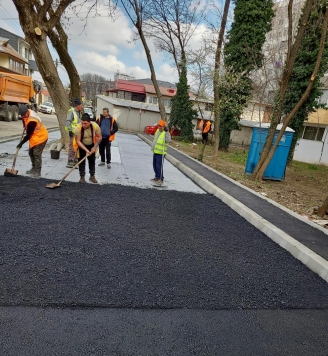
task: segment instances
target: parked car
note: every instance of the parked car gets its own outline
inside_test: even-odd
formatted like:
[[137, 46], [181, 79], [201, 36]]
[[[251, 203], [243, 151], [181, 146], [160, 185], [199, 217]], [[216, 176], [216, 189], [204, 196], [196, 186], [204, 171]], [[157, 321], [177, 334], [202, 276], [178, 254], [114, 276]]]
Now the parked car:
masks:
[[[147, 134], [154, 135], [158, 127], [157, 123], [156, 123], [153, 125], [146, 126], [144, 132]], [[176, 128], [172, 127], [171, 128], [169, 132], [170, 132], [171, 136], [179, 136], [180, 134], [180, 130], [174, 129]]]
[[156, 131], [158, 128], [158, 126], [156, 122], [155, 124], [146, 126], [144, 130], [145, 133], [150, 135], [154, 135]]
[[96, 117], [95, 112], [94, 112], [92, 107], [84, 107], [83, 109], [84, 113], [88, 113], [90, 115], [91, 121], [96, 121]]
[[43, 113], [51, 114], [55, 114], [55, 109], [53, 103], [49, 102], [44, 102], [43, 104], [39, 105], [38, 110], [39, 111]]

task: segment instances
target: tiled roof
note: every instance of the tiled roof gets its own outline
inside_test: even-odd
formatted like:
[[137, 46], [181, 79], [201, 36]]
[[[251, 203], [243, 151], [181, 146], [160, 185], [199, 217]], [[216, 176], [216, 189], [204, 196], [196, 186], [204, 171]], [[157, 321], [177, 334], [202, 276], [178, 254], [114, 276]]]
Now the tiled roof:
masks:
[[[176, 89], [173, 88], [163, 87], [160, 86], [159, 88], [162, 95], [167, 96], [174, 97], [176, 93]], [[156, 92], [154, 86], [150, 84], [144, 84], [145, 89], [146, 93], [155, 94], [156, 94]]]
[[0, 53], [5, 53], [26, 63], [28, 63], [28, 61], [17, 52], [14, 48], [10, 46], [9, 41], [9, 40], [2, 37], [0, 37]]

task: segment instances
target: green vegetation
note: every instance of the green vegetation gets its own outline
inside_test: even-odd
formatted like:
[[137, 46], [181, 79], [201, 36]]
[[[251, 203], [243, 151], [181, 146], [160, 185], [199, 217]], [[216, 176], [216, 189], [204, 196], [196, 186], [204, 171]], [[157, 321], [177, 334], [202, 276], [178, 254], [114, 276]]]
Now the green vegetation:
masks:
[[234, 85], [224, 85], [220, 84], [220, 141], [219, 148], [226, 150], [229, 145], [231, 131], [237, 128], [243, 108], [249, 100], [252, 89], [252, 83], [249, 77], [250, 73], [257, 68], [261, 68], [263, 59], [262, 48], [266, 34], [271, 28], [271, 24], [274, 13], [272, 0], [234, 0], [235, 9], [234, 12], [234, 21], [228, 34], [228, 38], [224, 48], [224, 52], [226, 73], [226, 79], [228, 83], [234, 83]]
[[[189, 94], [189, 87], [187, 81], [187, 73], [186, 66], [182, 64], [181, 68], [181, 72], [177, 86], [177, 91], [176, 95], [172, 98], [171, 103], [171, 110], [169, 127], [171, 128], [172, 126], [180, 130], [180, 136], [182, 139], [186, 139], [193, 140], [193, 127], [192, 120], [198, 116], [197, 111], [193, 109], [193, 104], [190, 99]], [[182, 61], [184, 64], [186, 60], [184, 54], [182, 53]]]
[[[314, 64], [318, 54], [322, 28], [323, 17], [326, 10], [327, 4], [327, 0], [316, 0], [309, 18], [307, 31], [302, 41], [300, 49], [297, 55], [287, 93], [284, 101], [283, 112], [285, 115], [289, 114], [300, 99], [307, 87], [312, 73]], [[317, 101], [323, 92], [319, 89], [320, 85], [320, 79], [328, 69], [328, 38], [327, 38], [318, 75], [316, 76], [314, 85], [308, 98], [295, 115], [289, 125], [295, 132], [289, 153], [288, 159], [289, 163], [292, 160], [295, 147], [300, 134], [303, 129], [303, 123], [307, 118], [309, 113], [322, 106]]]

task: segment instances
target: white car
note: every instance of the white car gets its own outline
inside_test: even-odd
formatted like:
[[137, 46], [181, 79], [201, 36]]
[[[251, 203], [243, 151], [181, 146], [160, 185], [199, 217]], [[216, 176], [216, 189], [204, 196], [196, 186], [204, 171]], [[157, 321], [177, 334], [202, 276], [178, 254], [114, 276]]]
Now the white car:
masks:
[[84, 107], [83, 109], [84, 113], [88, 113], [90, 115], [91, 121], [96, 121], [95, 113], [94, 112], [92, 108], [93, 107]]
[[55, 114], [55, 109], [53, 103], [49, 102], [44, 102], [43, 104], [39, 105], [38, 110], [39, 111], [43, 113], [51, 114]]

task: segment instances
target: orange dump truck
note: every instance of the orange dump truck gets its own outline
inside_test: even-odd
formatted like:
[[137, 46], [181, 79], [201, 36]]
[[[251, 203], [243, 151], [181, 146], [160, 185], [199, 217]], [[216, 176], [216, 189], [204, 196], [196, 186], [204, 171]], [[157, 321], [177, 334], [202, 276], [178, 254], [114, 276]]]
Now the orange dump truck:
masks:
[[25, 104], [29, 105], [33, 108], [35, 104], [34, 95], [36, 90], [41, 90], [38, 81], [33, 81], [31, 77], [22, 75], [2, 72], [0, 72], [0, 120], [9, 121], [17, 121], [19, 117], [18, 110], [18, 106], [21, 104]]

